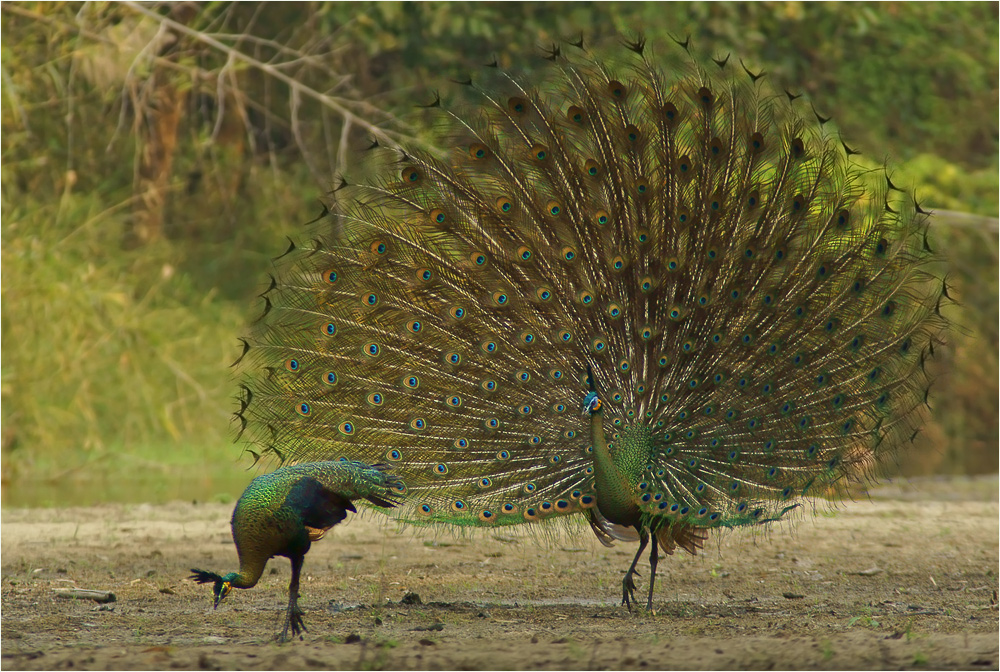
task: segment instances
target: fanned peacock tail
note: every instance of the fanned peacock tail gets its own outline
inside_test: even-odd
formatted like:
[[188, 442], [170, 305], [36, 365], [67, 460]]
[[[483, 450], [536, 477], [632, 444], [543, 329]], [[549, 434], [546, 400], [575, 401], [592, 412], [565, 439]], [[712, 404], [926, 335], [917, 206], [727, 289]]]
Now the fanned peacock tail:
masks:
[[[548, 76], [528, 84], [493, 65], [484, 80], [463, 83], [471, 101], [457, 113], [436, 102], [456, 147], [444, 160], [406, 149], [375, 147], [364, 157], [382, 176], [368, 185], [343, 184], [316, 240], [284, 255], [242, 362], [246, 385], [238, 416], [258, 455], [285, 463], [334, 459], [390, 464], [406, 497], [390, 514], [412, 522], [439, 521], [465, 525], [509, 525], [599, 509], [612, 523], [673, 530], [676, 543], [692, 545], [684, 530], [746, 525], [778, 519], [805, 496], [838, 491], [850, 479], [872, 474], [914, 436], [929, 382], [923, 366], [945, 324], [938, 311], [946, 288], [926, 271], [931, 260], [921, 209], [881, 172], [867, 172], [850, 163], [850, 152], [790, 95], [773, 93], [762, 77], [727, 59], [701, 68], [681, 50], [660, 69], [639, 40], [620, 50], [615, 64], [594, 60], [581, 45], [552, 53]], [[592, 388], [601, 409], [580, 410]]]

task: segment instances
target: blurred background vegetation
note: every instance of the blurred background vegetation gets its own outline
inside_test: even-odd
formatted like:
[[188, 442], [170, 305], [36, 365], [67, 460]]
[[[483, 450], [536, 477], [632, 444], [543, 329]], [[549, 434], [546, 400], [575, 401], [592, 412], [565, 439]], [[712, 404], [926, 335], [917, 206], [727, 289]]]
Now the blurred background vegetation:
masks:
[[492, 59], [525, 72], [541, 64], [539, 47], [584, 34], [590, 44], [610, 41], [639, 27], [659, 50], [688, 35], [702, 56], [733, 54], [780, 85], [807, 94], [819, 113], [832, 116], [844, 139], [872, 167], [891, 159], [894, 183], [914, 190], [923, 207], [938, 210], [930, 230], [957, 307], [948, 314], [958, 325], [937, 357], [928, 424], [900, 465], [905, 475], [994, 473], [998, 458], [998, 5], [994, 3], [400, 3], [4, 3], [2, 14], [2, 466], [4, 504], [87, 504], [108, 500], [159, 501], [174, 498], [233, 498], [252, 477], [232, 440], [235, 386], [229, 366], [240, 351], [237, 338], [259, 309], [254, 297], [264, 288], [269, 263], [319, 210], [338, 170], [352, 174], [352, 157], [375, 137], [424, 141], [414, 129], [414, 104]]

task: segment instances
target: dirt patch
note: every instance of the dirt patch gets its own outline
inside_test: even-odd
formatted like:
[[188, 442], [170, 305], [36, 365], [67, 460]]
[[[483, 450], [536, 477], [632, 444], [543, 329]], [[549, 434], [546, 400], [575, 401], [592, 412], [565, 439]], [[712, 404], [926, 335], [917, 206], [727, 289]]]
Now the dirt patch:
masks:
[[[272, 560], [258, 588], [234, 593], [214, 612], [209, 588], [185, 580], [190, 566], [226, 572], [237, 567], [228, 525], [231, 506], [218, 504], [5, 510], [2, 519], [2, 669], [326, 669], [821, 668], [998, 669], [998, 510], [995, 478], [985, 482], [938, 482], [927, 490], [889, 493], [892, 499], [844, 504], [835, 510], [773, 527], [766, 536], [736, 532], [715, 537], [701, 556], [674, 555], [660, 563], [655, 615], [620, 608], [621, 579], [636, 547], [602, 548], [587, 530], [576, 527], [536, 536], [496, 529], [463, 538], [432, 530], [396, 531], [374, 515], [351, 519], [314, 547], [306, 559], [301, 602], [309, 632], [300, 640], [280, 647], [271, 641], [283, 622], [289, 567], [286, 559]], [[54, 588], [75, 587], [113, 591], [118, 600], [107, 605], [56, 598]], [[400, 604], [406, 593], [417, 593], [422, 604]], [[644, 594], [646, 567], [636, 594]], [[944, 501], [969, 495], [978, 501]]]

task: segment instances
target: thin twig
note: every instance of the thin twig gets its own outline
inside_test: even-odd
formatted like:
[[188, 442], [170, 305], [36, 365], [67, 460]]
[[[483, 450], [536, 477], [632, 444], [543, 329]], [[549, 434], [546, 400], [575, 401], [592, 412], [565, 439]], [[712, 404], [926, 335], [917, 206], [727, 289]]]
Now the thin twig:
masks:
[[218, 33], [206, 33], [212, 38], [221, 41], [235, 41], [237, 45], [245, 42], [257, 46], [268, 47], [275, 51], [275, 56], [283, 55], [292, 57], [275, 65], [278, 67], [285, 67], [303, 62], [317, 69], [322, 70], [331, 76], [338, 75], [333, 70], [325, 66], [319, 56], [329, 56], [337, 50], [332, 50], [319, 54], [308, 53], [298, 49], [293, 49], [272, 40], [248, 34], [249, 28], [240, 34]]
[[119, 112], [119, 120], [106, 149], [110, 150], [125, 123], [127, 107], [124, 103], [125, 100], [131, 100], [133, 107], [136, 112], [136, 120], [133, 126], [133, 131], [138, 124], [142, 108], [139, 103], [141, 96], [141, 92], [137, 92], [129, 85], [138, 79], [134, 75], [136, 64], [156, 45], [160, 44], [161, 37], [167, 33], [166, 25], [160, 24], [156, 34], [139, 52], [130, 64], [124, 78], [124, 82], [122, 86], [122, 97], [123, 103]]
[[337, 153], [335, 159], [335, 169], [337, 173], [343, 173], [346, 167], [346, 154], [343, 149], [347, 146], [347, 140], [351, 126], [349, 121], [345, 121], [342, 127], [340, 142], [338, 145]]
[[216, 118], [211, 137], [215, 142], [221, 129], [226, 111], [226, 102], [225, 81], [229, 76], [234, 67], [235, 60], [232, 54], [228, 54], [226, 62], [219, 71], [216, 77], [216, 101], [217, 109]]
[[106, 37], [82, 28], [78, 25], [73, 25], [59, 20], [55, 17], [27, 10], [16, 4], [5, 2], [0, 5], [0, 10], [11, 13], [23, 16], [27, 18], [63, 28], [69, 31], [78, 33], [83, 36], [105, 44], [113, 44], [113, 42]]
[[964, 227], [970, 227], [986, 229], [992, 231], [996, 231], [1000, 230], [1000, 223], [997, 218], [958, 211], [939, 209], [931, 209], [931, 221], [935, 224], [941, 224]]
[[285, 74], [279, 69], [232, 48], [224, 44], [218, 40], [154, 12], [133, 0], [121, 3], [139, 13], [158, 21], [164, 26], [204, 43], [223, 53], [228, 54], [286, 84], [298, 96], [304, 95], [336, 111], [346, 120], [350, 120], [379, 138], [393, 143], [393, 135], [376, 125], [350, 111], [342, 102], [330, 96], [323, 94]]
[[13, 109], [21, 124], [28, 133], [31, 133], [26, 112], [23, 107], [17, 94], [17, 88], [5, 67], [0, 67], [0, 73], [2, 73], [3, 86]]

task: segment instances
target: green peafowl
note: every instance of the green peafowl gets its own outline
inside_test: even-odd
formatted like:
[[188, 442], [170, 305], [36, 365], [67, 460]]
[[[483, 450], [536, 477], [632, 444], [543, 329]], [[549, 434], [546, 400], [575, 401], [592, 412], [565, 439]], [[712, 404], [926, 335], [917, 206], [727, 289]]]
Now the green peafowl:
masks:
[[245, 379], [237, 418], [257, 460], [268, 456], [284, 464], [315, 460], [344, 460], [391, 464], [401, 503], [389, 513], [404, 522], [496, 527], [583, 514], [602, 543], [637, 539], [640, 546], [622, 582], [622, 603], [632, 609], [638, 560], [651, 543], [648, 609], [652, 609], [658, 550], [698, 552], [712, 529], [762, 525], [777, 520], [811, 496], [844, 494], [846, 483], [877, 474], [916, 433], [929, 385], [925, 364], [947, 323], [939, 312], [948, 288], [931, 274], [924, 212], [880, 171], [861, 170], [818, 114], [800, 115], [795, 95], [770, 91], [761, 75], [725, 58], [702, 68], [682, 49], [658, 66], [641, 38], [625, 44], [614, 63], [594, 59], [581, 42], [550, 51], [547, 74], [526, 82], [491, 63], [484, 78], [458, 82], [469, 101], [455, 112], [438, 97], [427, 107], [441, 118], [455, 151], [445, 156], [373, 144], [364, 160], [380, 175], [366, 184], [339, 183], [330, 213], [312, 243], [288, 248], [264, 297], [264, 312], [238, 360]]
[[344, 520], [348, 511], [355, 512], [351, 499], [363, 499], [376, 506], [390, 508], [399, 501], [395, 494], [401, 484], [385, 471], [385, 465], [369, 466], [361, 463], [336, 461], [309, 463], [283, 467], [254, 479], [238, 501], [232, 517], [231, 526], [240, 562], [240, 571], [221, 575], [194, 568], [191, 578], [200, 584], [213, 583], [215, 608], [235, 588], [247, 589], [256, 585], [269, 559], [277, 555], [290, 558], [292, 571], [286, 620], [278, 641], [287, 641], [290, 629], [293, 637], [306, 629], [297, 603], [300, 572], [311, 543], [320, 540], [330, 528]]

